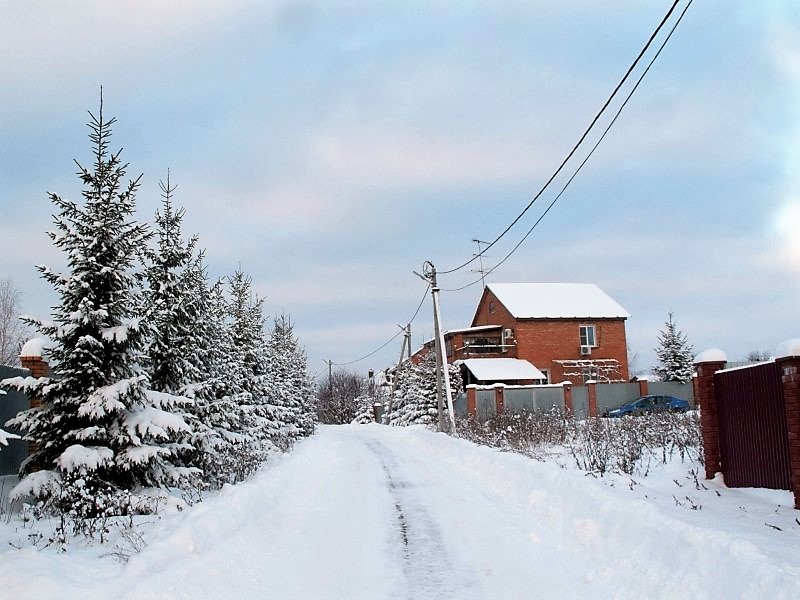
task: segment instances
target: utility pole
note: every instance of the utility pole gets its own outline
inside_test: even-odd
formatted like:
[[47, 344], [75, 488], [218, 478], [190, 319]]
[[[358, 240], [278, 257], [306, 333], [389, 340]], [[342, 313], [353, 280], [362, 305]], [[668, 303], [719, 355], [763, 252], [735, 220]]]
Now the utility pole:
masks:
[[400, 366], [401, 366], [406, 348], [408, 346], [409, 359], [410, 357], [410, 323], [405, 327], [399, 325], [397, 326], [404, 330], [404, 336], [400, 354], [394, 376], [392, 380], [390, 396], [387, 404], [387, 408], [386, 412], [388, 416], [391, 412], [394, 392], [396, 389], [399, 377]]
[[434, 320], [434, 344], [436, 353], [437, 375], [437, 392], [438, 426], [439, 431], [445, 431], [446, 427], [445, 423], [443, 391], [446, 397], [450, 419], [451, 434], [456, 435], [455, 420], [449, 372], [444, 343], [444, 337], [441, 325], [441, 318], [439, 302], [439, 291], [435, 267], [432, 262], [426, 261], [423, 266], [423, 275], [416, 274], [430, 283], [432, 293]]

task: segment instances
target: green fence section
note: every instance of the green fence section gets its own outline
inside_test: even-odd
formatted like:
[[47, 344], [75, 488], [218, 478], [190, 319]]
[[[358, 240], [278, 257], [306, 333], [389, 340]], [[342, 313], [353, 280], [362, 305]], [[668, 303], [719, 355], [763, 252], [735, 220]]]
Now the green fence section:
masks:
[[[27, 442], [19, 440], [8, 440], [8, 446], [0, 446], [0, 476], [7, 475], [17, 475], [21, 463], [28, 457]], [[30, 407], [30, 402], [26, 395], [18, 391], [6, 388], [2, 388], [6, 393], [0, 395], [0, 427], [11, 433], [20, 433], [13, 428], [5, 425], [6, 421], [16, 416], [19, 411], [24, 410]], [[20, 376], [24, 377], [30, 374], [29, 370], [0, 365], [0, 380]]]

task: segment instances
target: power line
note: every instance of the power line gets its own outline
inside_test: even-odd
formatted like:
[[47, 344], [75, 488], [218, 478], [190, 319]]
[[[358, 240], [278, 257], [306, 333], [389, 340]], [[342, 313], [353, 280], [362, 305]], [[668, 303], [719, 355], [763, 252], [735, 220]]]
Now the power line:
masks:
[[555, 171], [517, 217], [490, 243], [481, 252], [459, 265], [450, 269], [439, 271], [439, 274], [449, 274], [459, 270], [469, 265], [491, 248], [514, 227], [555, 179], [583, 142], [632, 72], [672, 14], [680, 0], [675, 0], [670, 8], [624, 75], [574, 146]]
[[483, 281], [485, 277], [493, 272], [508, 260], [531, 234], [558, 201], [574, 179], [591, 157], [617, 120], [633, 95], [665, 47], [693, 1], [689, 0], [683, 10], [653, 57], [650, 61], [601, 135], [589, 152], [570, 177], [559, 192], [527, 232], [505, 257], [490, 269], [486, 273], [482, 278], [455, 289], [441, 290], [451, 292], [460, 291]]
[[[366, 355], [354, 360], [338, 363], [331, 363], [332, 366], [346, 366], [360, 362], [374, 355], [387, 346], [402, 334], [406, 332], [403, 328], [377, 348]], [[407, 322], [409, 324], [413, 323], [420, 311], [423, 305], [431, 285], [428, 285], [413, 315]]]

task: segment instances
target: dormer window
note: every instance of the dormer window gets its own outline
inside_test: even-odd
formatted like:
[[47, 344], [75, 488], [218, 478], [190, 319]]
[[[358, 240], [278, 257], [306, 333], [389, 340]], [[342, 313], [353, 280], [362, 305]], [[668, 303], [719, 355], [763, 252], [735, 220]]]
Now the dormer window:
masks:
[[580, 345], [588, 347], [597, 347], [596, 341], [595, 326], [587, 324], [581, 324], [579, 328]]

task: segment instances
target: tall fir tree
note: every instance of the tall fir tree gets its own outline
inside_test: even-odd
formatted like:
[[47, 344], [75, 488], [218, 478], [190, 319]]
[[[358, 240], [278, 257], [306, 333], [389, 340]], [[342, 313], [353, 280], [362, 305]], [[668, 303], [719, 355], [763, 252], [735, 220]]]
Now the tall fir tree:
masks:
[[218, 281], [209, 287], [201, 253], [186, 274], [193, 282], [189, 287], [193, 289], [191, 311], [196, 320], [197, 328], [190, 347], [201, 373], [200, 381], [186, 385], [182, 393], [194, 399], [191, 410], [205, 428], [197, 441], [197, 451], [194, 464], [203, 470], [204, 483], [217, 488], [227, 483], [235, 483], [249, 474], [252, 470], [255, 460], [246, 433], [245, 416], [239, 401], [243, 390], [239, 376], [240, 369], [227, 320], [229, 306], [224, 294], [224, 282]]
[[185, 272], [191, 269], [197, 238], [183, 239], [181, 228], [184, 210], [173, 208], [172, 199], [176, 186], [171, 185], [169, 172], [165, 182], [160, 182], [162, 205], [155, 215], [156, 227], [155, 231], [156, 247], [147, 249], [145, 256], [144, 318], [149, 322], [151, 333], [147, 349], [145, 365], [149, 375], [151, 389], [179, 395], [188, 383], [200, 381], [201, 375], [190, 346], [197, 327], [192, 310], [192, 291], [189, 286], [192, 282]]
[[109, 144], [114, 119], [104, 119], [102, 95], [98, 117], [91, 113], [89, 125], [94, 161], [91, 171], [78, 163], [79, 175], [84, 187], [82, 205], [50, 193], [50, 199], [60, 212], [54, 218], [56, 231], [49, 234], [55, 246], [67, 255], [67, 272], [60, 274], [44, 266], [38, 267], [44, 279], [54, 287], [60, 299], [53, 312], [53, 323], [32, 319], [28, 321], [54, 342], [49, 354], [53, 377], [16, 383], [42, 398], [42, 406], [22, 412], [12, 421], [36, 447], [22, 471], [30, 475], [18, 485], [18, 493], [30, 492], [51, 498], [59, 488], [71, 491], [60, 499], [65, 505], [90, 512], [109, 511], [109, 500], [120, 490], [131, 490], [138, 486], [168, 484], [181, 476], [180, 470], [170, 463], [175, 451], [169, 434], [189, 428], [183, 420], [169, 412], [175, 397], [148, 393], [147, 377], [139, 365], [146, 331], [136, 311], [141, 306], [134, 273], [135, 259], [143, 250], [149, 235], [146, 227], [134, 220], [135, 200], [141, 176], [123, 185], [127, 165], [120, 161], [121, 150], [111, 154]]
[[228, 315], [231, 341], [236, 362], [232, 365], [230, 376], [234, 385], [238, 386], [239, 391], [234, 394], [241, 417], [242, 431], [244, 444], [240, 449], [257, 462], [273, 447], [272, 440], [279, 428], [268, 405], [268, 395], [266, 387], [269, 364], [269, 359], [264, 329], [263, 300], [253, 295], [251, 278], [238, 269], [229, 279], [230, 295]]
[[266, 380], [269, 404], [273, 412], [273, 417], [279, 426], [278, 434], [281, 445], [288, 445], [296, 438], [312, 434], [316, 424], [315, 402], [316, 391], [307, 369], [307, 358], [296, 337], [290, 317], [284, 313], [275, 318], [269, 339], [269, 353], [270, 365]]
[[663, 329], [659, 332], [658, 345], [655, 349], [659, 364], [653, 368], [654, 372], [662, 381], [684, 383], [691, 383], [694, 370], [693, 364], [694, 352], [692, 345], [688, 343], [686, 336], [678, 328], [673, 320], [673, 314], [671, 310]]
[[[144, 361], [151, 389], [166, 394], [182, 396], [204, 378], [197, 359], [200, 344], [198, 340], [197, 301], [194, 278], [196, 235], [185, 241], [182, 234], [183, 209], [174, 209], [172, 199], [177, 186], [171, 184], [169, 170], [166, 181], [159, 182], [162, 200], [160, 209], [156, 211], [155, 246], [146, 249], [144, 255], [143, 319], [147, 320], [149, 333]], [[197, 416], [193, 400], [184, 404], [173, 403], [172, 411], [190, 425], [191, 431], [179, 431], [176, 438], [177, 460], [188, 470], [195, 466], [198, 476], [200, 470], [196, 458], [208, 429]], [[185, 483], [191, 486], [197, 485], [193, 477]]]

